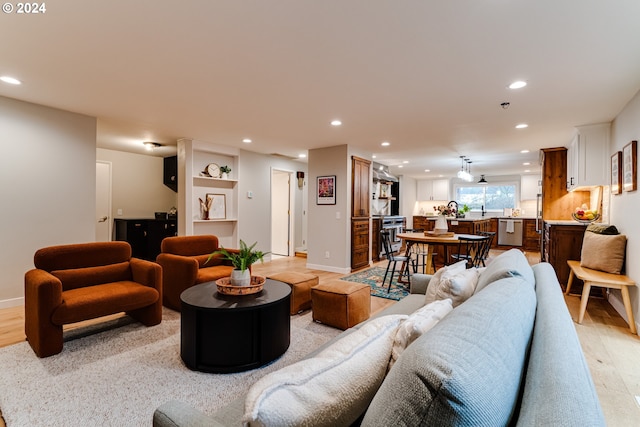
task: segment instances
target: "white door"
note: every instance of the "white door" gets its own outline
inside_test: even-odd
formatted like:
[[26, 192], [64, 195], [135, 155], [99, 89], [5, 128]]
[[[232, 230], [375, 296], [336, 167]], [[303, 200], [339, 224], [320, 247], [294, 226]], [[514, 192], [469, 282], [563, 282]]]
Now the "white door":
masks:
[[290, 186], [291, 176], [289, 172], [274, 170], [272, 172], [271, 208], [272, 214], [271, 252], [275, 255], [290, 256], [289, 248], [290, 244]]
[[112, 220], [111, 215], [111, 162], [96, 161], [96, 217], [95, 238], [97, 242], [112, 240], [111, 235]]

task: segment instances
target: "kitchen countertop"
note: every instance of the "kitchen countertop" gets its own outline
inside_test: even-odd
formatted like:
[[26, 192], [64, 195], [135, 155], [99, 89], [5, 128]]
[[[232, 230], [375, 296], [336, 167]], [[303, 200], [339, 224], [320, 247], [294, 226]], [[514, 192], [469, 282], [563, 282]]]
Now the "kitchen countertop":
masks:
[[544, 222], [553, 225], [568, 225], [585, 226], [590, 224], [581, 223], [574, 220], [544, 220]]
[[[486, 220], [492, 219], [490, 218], [459, 218], [447, 217], [449, 218], [445, 218], [449, 221], [470, 222]], [[425, 216], [423, 217], [429, 220], [435, 220], [439, 217], [436, 215], [432, 216]]]

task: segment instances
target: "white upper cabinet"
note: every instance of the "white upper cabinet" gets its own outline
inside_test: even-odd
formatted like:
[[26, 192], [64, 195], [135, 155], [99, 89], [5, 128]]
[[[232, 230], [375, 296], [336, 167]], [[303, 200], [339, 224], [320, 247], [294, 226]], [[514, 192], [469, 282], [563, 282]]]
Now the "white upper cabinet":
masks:
[[607, 185], [609, 182], [607, 170], [608, 161], [610, 157], [608, 153], [609, 147], [610, 123], [602, 123], [577, 127], [577, 132], [569, 145], [567, 153], [567, 190], [586, 190], [595, 186]]
[[446, 179], [439, 180], [417, 180], [417, 201], [428, 201], [430, 200], [445, 201], [449, 200], [449, 181]]
[[541, 179], [539, 175], [522, 175], [521, 178], [520, 196], [520, 200], [535, 200], [540, 192], [541, 194]]

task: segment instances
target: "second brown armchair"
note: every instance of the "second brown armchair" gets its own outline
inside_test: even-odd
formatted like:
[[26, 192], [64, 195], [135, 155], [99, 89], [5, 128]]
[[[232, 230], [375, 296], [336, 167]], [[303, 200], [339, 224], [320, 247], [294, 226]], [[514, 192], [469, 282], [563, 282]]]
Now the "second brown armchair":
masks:
[[[164, 238], [161, 245], [161, 253], [156, 257], [156, 262], [162, 266], [163, 273], [163, 305], [174, 310], [181, 311], [180, 294], [186, 289], [197, 284], [215, 280], [230, 276], [233, 267], [229, 261], [223, 259], [222, 255], [215, 255], [210, 261], [206, 262], [210, 254], [220, 248], [218, 238], [212, 235], [201, 235], [197, 236], [181, 236]], [[237, 250], [225, 248], [231, 253]]]

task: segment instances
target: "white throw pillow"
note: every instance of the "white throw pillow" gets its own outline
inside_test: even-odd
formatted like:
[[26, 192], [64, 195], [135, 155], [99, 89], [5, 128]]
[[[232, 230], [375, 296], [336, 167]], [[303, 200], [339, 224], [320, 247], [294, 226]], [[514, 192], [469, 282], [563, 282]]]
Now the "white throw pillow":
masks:
[[420, 308], [413, 313], [399, 326], [395, 336], [389, 367], [390, 369], [400, 355], [412, 342], [435, 326], [444, 317], [453, 310], [452, 300], [448, 298], [447, 299], [435, 301]]
[[351, 425], [366, 409], [385, 377], [397, 328], [409, 316], [403, 315], [390, 315], [372, 319], [357, 330], [340, 339], [314, 357], [303, 360], [266, 375], [255, 383], [249, 390], [245, 402], [245, 413], [243, 417], [243, 426], [294, 426], [307, 425], [322, 426]]
[[479, 271], [475, 268], [469, 268], [471, 269], [466, 269], [454, 275], [445, 275], [439, 283], [435, 291], [435, 300], [440, 300], [450, 298], [453, 303], [453, 307], [456, 307], [461, 304], [473, 295], [479, 278]]
[[425, 304], [428, 304], [438, 299], [436, 295], [440, 285], [440, 282], [448, 277], [455, 275], [465, 270], [467, 262], [465, 261], [460, 261], [456, 263], [442, 268], [436, 271], [430, 280], [425, 294]]

